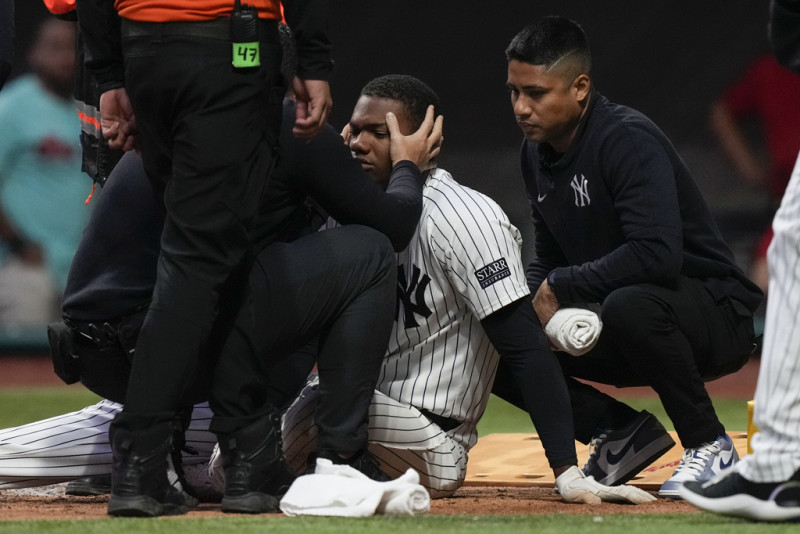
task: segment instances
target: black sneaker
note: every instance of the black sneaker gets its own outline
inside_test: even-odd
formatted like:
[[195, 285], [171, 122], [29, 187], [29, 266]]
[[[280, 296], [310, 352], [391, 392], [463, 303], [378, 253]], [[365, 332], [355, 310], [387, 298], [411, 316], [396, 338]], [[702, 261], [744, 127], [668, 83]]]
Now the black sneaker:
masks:
[[741, 476], [735, 469], [732, 469], [707, 482], [688, 481], [683, 483], [679, 490], [680, 497], [701, 509], [726, 515], [762, 521], [800, 521], [800, 471], [797, 471], [788, 481], [769, 483], [753, 483]]
[[169, 459], [171, 448], [171, 423], [167, 422], [154, 425], [142, 431], [133, 431], [120, 426], [115, 418], [109, 431], [113, 454], [112, 473], [112, 490], [108, 505], [108, 514], [115, 516], [146, 517], [185, 514], [188, 510], [188, 506], [181, 492], [172, 485], [168, 479]]
[[[325, 458], [329, 460], [334, 464], [342, 465], [346, 464], [361, 472], [371, 479], [381, 482], [392, 480], [388, 475], [381, 470], [376, 460], [366, 448], [347, 458], [342, 458], [338, 453], [327, 451], [322, 451], [317, 455], [321, 458]], [[309, 469], [311, 466], [311, 462], [309, 462]], [[314, 472], [312, 468], [309, 472]]]
[[582, 469], [586, 476], [592, 476], [598, 483], [606, 485], [617, 485], [626, 483], [642, 470], [674, 446], [675, 442], [653, 414], [642, 410], [628, 425], [619, 429], [607, 429], [599, 432], [597, 436], [593, 437], [590, 444], [591, 450], [590, 456]]
[[72, 496], [99, 496], [111, 493], [111, 475], [96, 475], [73, 480], [68, 483], [65, 489], [65, 494]]

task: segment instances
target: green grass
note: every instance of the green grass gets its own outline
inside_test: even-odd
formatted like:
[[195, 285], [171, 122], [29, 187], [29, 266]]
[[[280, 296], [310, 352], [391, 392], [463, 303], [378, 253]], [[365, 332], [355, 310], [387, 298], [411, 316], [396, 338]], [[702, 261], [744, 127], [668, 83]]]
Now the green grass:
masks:
[[[794, 533], [798, 527], [790, 525], [762, 525], [710, 514], [618, 514], [590, 515], [551, 514], [545, 515], [488, 516], [459, 515], [455, 516], [432, 515], [412, 518], [396, 517], [375, 517], [356, 519], [328, 518], [247, 517], [128, 519], [16, 521], [0, 521], [0, 533], [26, 533], [103, 534], [110, 532], [117, 534], [146, 532], [152, 534], [193, 534], [233, 532], [240, 534], [259, 533], [312, 533], [317, 534], [390, 532], [394, 534], [424, 532], [440, 534], [462, 534], [472, 532], [507, 534], [531, 533], [542, 534], [615, 534], [626, 530], [640, 534], [680, 533], [688, 534], [713, 532], [743, 534], [759, 534], [768, 529], [770, 534]], [[97, 397], [79, 386], [21, 389], [0, 389], [0, 428], [14, 426], [78, 409], [98, 401]], [[534, 428], [526, 414], [501, 400], [492, 397], [486, 415], [479, 425], [479, 435], [501, 432], [533, 432]], [[746, 400], [720, 399], [714, 402], [720, 418], [729, 430], [744, 430], [746, 426]], [[621, 398], [636, 409], [646, 409], [657, 415], [667, 428], [673, 428], [656, 398]], [[0, 495], [0, 519], [3, 506]]]
[[91, 404], [98, 402], [101, 398], [77, 384], [72, 386], [60, 386], [37, 388], [16, 388], [0, 389], [0, 428], [15, 426], [80, 409]]
[[[0, 389], [0, 428], [15, 426], [75, 410], [97, 402], [100, 398], [79, 385], [41, 388], [18, 388]], [[502, 400], [492, 396], [485, 415], [477, 427], [481, 436], [494, 433], [522, 432], [520, 433], [536, 432], [527, 414]], [[715, 399], [714, 404], [721, 421], [727, 429], [734, 431], [746, 431], [746, 399]], [[646, 397], [632, 398], [621, 396], [619, 398], [638, 410], [645, 409], [655, 414], [668, 429], [673, 429], [672, 424], [666, 415], [659, 400], [654, 397]]]
[[[536, 432], [527, 414], [502, 400], [492, 396], [485, 415], [478, 425], [479, 436], [495, 433], [519, 432], [523, 433]], [[747, 423], [747, 410], [746, 403], [748, 399], [725, 399], [714, 399], [714, 405], [718, 415], [725, 428], [731, 431], [745, 431]], [[665, 427], [670, 430], [674, 429], [661, 404], [659, 399], [655, 397], [629, 397], [619, 396], [618, 398], [638, 410], [644, 409], [656, 415]]]
[[0, 532], [31, 533], [57, 532], [67, 534], [121, 534], [145, 532], [149, 534], [191, 534], [235, 532], [239, 534], [254, 534], [275, 533], [354, 534], [388, 532], [393, 534], [412, 533], [457, 534], [473, 533], [510, 534], [528, 533], [543, 534], [615, 534], [626, 531], [638, 534], [714, 533], [757, 534], [767, 532], [774, 534], [795, 533], [797, 525], [764, 525], [702, 513], [704, 514], [642, 514], [570, 515], [558, 514], [502, 516], [465, 516], [377, 517], [350, 519], [341, 518], [231, 517], [199, 519], [176, 518], [142, 519], [116, 519], [60, 521], [20, 521], [0, 522]]

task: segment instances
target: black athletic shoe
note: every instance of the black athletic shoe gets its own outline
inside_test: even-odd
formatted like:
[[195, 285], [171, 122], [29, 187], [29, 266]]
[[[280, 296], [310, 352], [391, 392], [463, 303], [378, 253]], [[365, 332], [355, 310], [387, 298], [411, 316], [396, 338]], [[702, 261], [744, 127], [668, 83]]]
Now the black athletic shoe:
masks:
[[688, 481], [683, 483], [679, 490], [680, 497], [701, 509], [726, 515], [762, 521], [800, 521], [800, 471], [796, 472], [789, 480], [783, 482], [765, 483], [750, 482], [739, 474], [734, 468], [711, 480], [704, 482]]
[[617, 485], [626, 483], [642, 470], [673, 447], [675, 443], [656, 417], [648, 412], [642, 411], [627, 425], [619, 429], [608, 429], [601, 431], [592, 439], [590, 456], [582, 469], [586, 476], [593, 476], [598, 483], [606, 485]]
[[73, 480], [68, 483], [65, 489], [65, 494], [72, 496], [99, 496], [111, 493], [111, 475], [97, 475]]
[[359, 471], [374, 480], [381, 482], [392, 480], [387, 474], [382, 471], [374, 457], [369, 453], [367, 449], [363, 449], [347, 459], [334, 452], [324, 451], [319, 452], [319, 457], [329, 459], [333, 464], [344, 465], [348, 465]]
[[232, 513], [279, 513], [279, 497], [283, 495], [296, 477], [284, 461], [280, 435], [280, 418], [276, 413], [262, 418], [247, 427], [225, 435], [218, 435], [225, 476], [225, 488], [222, 500], [222, 511]]
[[169, 463], [168, 459], [171, 449], [171, 422], [157, 424], [143, 431], [132, 431], [117, 425], [115, 419], [110, 428], [110, 440], [113, 452], [112, 475], [112, 490], [108, 505], [108, 514], [115, 516], [148, 517], [185, 514], [188, 510], [188, 506], [181, 492], [172, 486], [168, 479]]

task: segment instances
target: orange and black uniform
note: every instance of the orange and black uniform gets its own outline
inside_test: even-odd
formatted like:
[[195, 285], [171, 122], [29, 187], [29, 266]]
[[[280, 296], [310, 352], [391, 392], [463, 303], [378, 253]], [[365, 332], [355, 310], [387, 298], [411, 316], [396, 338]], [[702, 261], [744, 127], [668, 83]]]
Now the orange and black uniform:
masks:
[[[97, 82], [85, 66], [86, 51], [83, 40], [83, 35], [79, 31], [76, 56], [74, 95], [81, 126], [80, 139], [82, 151], [82, 170], [88, 174], [96, 184], [104, 185], [110, 173], [122, 155], [121, 151], [111, 149], [103, 138], [100, 123], [99, 101], [100, 95]], [[77, 11], [76, 0], [44, 0], [46, 7], [52, 14], [61, 19], [71, 21], [77, 21]]]
[[[233, 3], [226, 0], [188, 0], [172, 2], [164, 2], [160, 0], [116, 0], [114, 4], [119, 16], [131, 20], [154, 22], [181, 21], [195, 21], [212, 20], [216, 18], [229, 16]], [[275, 0], [249, 0], [245, 3], [255, 6], [259, 13], [259, 18], [277, 20], [281, 19], [280, 1]]]
[[[278, 37], [279, 4], [271, 0], [247, 1], [259, 9], [260, 67], [234, 68], [229, 23], [235, 0], [78, 0], [79, 21], [89, 50], [87, 64], [104, 90], [124, 86], [131, 101], [139, 130], [142, 158], [147, 175], [166, 210], [155, 291], [139, 337], [124, 411], [115, 423], [131, 430], [146, 428], [172, 417], [187, 383], [197, 374], [201, 349], [210, 344], [220, 347], [210, 401], [216, 415], [211, 430], [227, 434], [249, 424], [267, 410], [262, 388], [242, 388], [242, 384], [263, 373], [253, 352], [255, 323], [247, 278], [255, 253], [251, 229], [273, 165], [281, 116], [281, 102], [287, 81], [280, 78], [281, 50]], [[328, 0], [286, 0], [285, 13], [298, 44], [298, 77], [326, 80], [331, 66], [326, 31]]]

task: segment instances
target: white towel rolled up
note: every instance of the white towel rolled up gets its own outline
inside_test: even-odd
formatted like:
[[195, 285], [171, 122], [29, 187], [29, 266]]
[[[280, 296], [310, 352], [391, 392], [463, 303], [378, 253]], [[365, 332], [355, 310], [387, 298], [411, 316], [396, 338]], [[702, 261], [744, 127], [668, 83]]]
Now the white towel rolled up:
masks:
[[287, 516], [305, 515], [326, 516], [362, 517], [377, 514], [391, 514], [414, 515], [426, 513], [430, 510], [430, 497], [426, 489], [419, 484], [419, 474], [411, 468], [399, 478], [386, 482], [375, 481], [350, 466], [344, 465], [336, 465], [325, 459], [317, 459], [317, 467], [315, 473], [298, 477], [280, 502], [280, 508]]
[[602, 328], [602, 323], [598, 314], [589, 309], [573, 307], [559, 309], [545, 325], [545, 332], [556, 351], [563, 351], [574, 356], [580, 356], [588, 352], [597, 344]]

